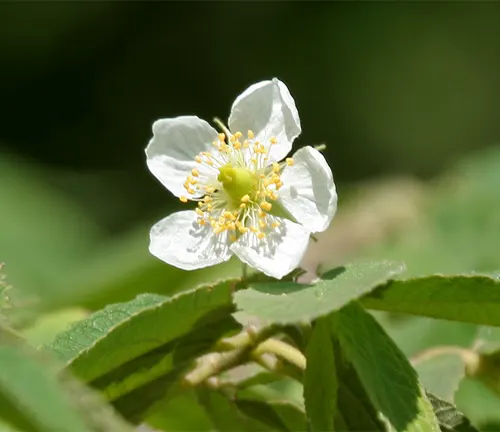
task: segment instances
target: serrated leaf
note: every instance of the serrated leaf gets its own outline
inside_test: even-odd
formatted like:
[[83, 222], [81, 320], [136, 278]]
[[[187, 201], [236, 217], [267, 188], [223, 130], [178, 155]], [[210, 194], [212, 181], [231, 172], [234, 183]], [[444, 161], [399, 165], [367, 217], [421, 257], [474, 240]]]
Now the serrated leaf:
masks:
[[337, 390], [338, 386], [336, 373], [335, 360], [331, 335], [331, 320], [328, 316], [317, 320], [314, 325], [306, 350], [307, 365], [304, 376], [304, 395], [307, 417], [309, 421], [312, 431], [333, 431], [337, 399]]
[[72, 326], [69, 330], [57, 336], [47, 348], [54, 353], [78, 376], [86, 381], [90, 381], [102, 376], [111, 371], [188, 333], [203, 316], [219, 308], [231, 308], [231, 299], [232, 281], [227, 281], [213, 286], [203, 286], [171, 297], [149, 294], [143, 294], [129, 302], [111, 305]]
[[47, 347], [66, 363], [71, 371], [94, 387], [101, 390], [125, 418], [136, 423], [142, 421], [156, 402], [177, 395], [178, 391], [176, 384], [194, 358], [205, 353], [219, 337], [236, 328], [236, 324], [231, 317], [231, 293], [234, 281], [226, 281], [214, 286], [204, 286], [169, 297], [157, 295], [142, 295], [130, 302], [112, 305], [76, 324], [66, 332], [60, 335]]
[[425, 389], [445, 401], [452, 402], [454, 398], [454, 395], [459, 386], [460, 382], [465, 377], [465, 366], [463, 360], [456, 354], [446, 354], [442, 355], [437, 355], [431, 358], [427, 358], [420, 361], [414, 365], [420, 380]]
[[455, 407], [452, 403], [442, 400], [431, 393], [427, 392], [427, 396], [433, 407], [434, 412], [438, 420], [438, 422], [442, 432], [479, 432], [471, 423], [469, 419]]
[[367, 392], [376, 407], [392, 425], [397, 431], [434, 432], [440, 431], [431, 406], [419, 382], [415, 371], [408, 362], [406, 358], [375, 320], [357, 304], [352, 304], [335, 313], [335, 330], [346, 358], [354, 365]]
[[500, 278], [477, 275], [470, 276], [462, 275], [450, 276], [435, 275], [404, 280], [392, 280], [361, 299], [361, 303], [365, 308], [394, 312], [479, 324], [495, 326], [500, 326]]
[[335, 269], [325, 274], [320, 281], [312, 285], [307, 285], [288, 282], [250, 284], [250, 288], [236, 292], [234, 298], [238, 310], [265, 320], [269, 322], [284, 324], [306, 321], [311, 321], [341, 308], [350, 302], [360, 297], [404, 270], [404, 265], [396, 262], [380, 262], [351, 265]]

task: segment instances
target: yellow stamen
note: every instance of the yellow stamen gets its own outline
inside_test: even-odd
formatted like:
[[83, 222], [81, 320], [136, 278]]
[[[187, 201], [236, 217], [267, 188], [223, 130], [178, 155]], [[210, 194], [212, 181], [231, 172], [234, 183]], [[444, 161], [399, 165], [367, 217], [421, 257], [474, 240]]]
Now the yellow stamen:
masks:
[[264, 201], [260, 204], [260, 206], [261, 208], [266, 211], [270, 211], [272, 208], [272, 204], [268, 202]]
[[199, 173], [198, 169], [194, 168], [191, 172], [192, 176], [197, 177], [199, 177]]
[[286, 158], [286, 162], [288, 166], [290, 166], [294, 165], [294, 161], [293, 158]]
[[270, 140], [271, 144], [277, 144], [277, 140], [276, 137], [271, 137]]
[[247, 136], [249, 139], [253, 139], [254, 138], [254, 134], [253, 131], [249, 130], [247, 132]]
[[264, 234], [266, 233], [261, 232], [257, 233], [257, 238], [262, 239], [263, 239], [267, 236]]
[[188, 200], [186, 196], [180, 196], [179, 199], [181, 202], [186, 203], [188, 202]]

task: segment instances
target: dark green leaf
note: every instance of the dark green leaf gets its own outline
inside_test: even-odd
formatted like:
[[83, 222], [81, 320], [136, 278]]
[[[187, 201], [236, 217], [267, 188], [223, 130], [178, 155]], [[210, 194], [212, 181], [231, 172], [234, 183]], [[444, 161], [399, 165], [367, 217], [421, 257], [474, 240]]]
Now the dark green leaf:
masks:
[[345, 266], [326, 273], [321, 280], [313, 285], [306, 285], [288, 282], [251, 284], [249, 289], [239, 291], [235, 293], [234, 299], [239, 310], [270, 322], [285, 324], [313, 320], [340, 308], [360, 297], [404, 270], [404, 266], [396, 262], [380, 262]]
[[438, 422], [442, 432], [479, 432], [462, 413], [452, 404], [440, 399], [427, 391], [427, 396], [433, 407], [434, 412], [438, 420]]
[[197, 388], [198, 398], [213, 426], [218, 432], [229, 432], [240, 431], [245, 432], [270, 431], [275, 431], [276, 429], [269, 428], [269, 426], [247, 416], [240, 411], [234, 402], [220, 392], [211, 390], [204, 388]]
[[436, 318], [495, 326], [500, 326], [500, 279], [496, 277], [480, 276], [467, 276], [463, 275], [451, 276], [434, 275], [425, 277], [403, 280], [392, 280], [361, 299], [362, 306], [371, 309], [425, 316]]
[[335, 330], [346, 358], [354, 365], [367, 392], [377, 409], [384, 415], [397, 431], [438, 431], [439, 428], [431, 406], [417, 378], [416, 373], [405, 357], [376, 321], [357, 304], [351, 304], [335, 314]]
[[316, 321], [308, 344], [306, 350], [307, 365], [304, 376], [304, 395], [307, 417], [313, 431], [333, 431], [337, 399], [337, 387], [338, 387], [331, 332], [332, 323], [329, 317], [321, 318]]
[[87, 381], [92, 381], [139, 357], [151, 352], [189, 333], [198, 321], [207, 314], [221, 308], [225, 308], [230, 311], [233, 281], [227, 281], [213, 286], [204, 286], [170, 297], [148, 294], [144, 294], [129, 302], [111, 305], [74, 325], [67, 331], [57, 336], [48, 348], [57, 355], [59, 359], [66, 363], [76, 375]]

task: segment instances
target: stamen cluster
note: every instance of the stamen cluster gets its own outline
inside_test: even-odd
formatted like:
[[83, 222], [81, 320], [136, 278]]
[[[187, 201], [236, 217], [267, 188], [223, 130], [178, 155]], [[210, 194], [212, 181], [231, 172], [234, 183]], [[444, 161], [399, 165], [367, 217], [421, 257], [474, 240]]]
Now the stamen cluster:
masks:
[[[197, 201], [198, 205], [195, 210], [198, 215], [197, 223], [202, 226], [209, 224], [216, 235], [227, 231], [231, 241], [236, 241], [239, 235], [251, 232], [259, 239], [264, 239], [271, 229], [276, 229], [281, 225], [270, 213], [282, 187], [281, 173], [284, 165], [293, 165], [293, 158], [287, 158], [285, 163], [269, 162], [269, 156], [272, 146], [277, 144], [277, 138], [271, 137], [267, 146], [255, 139], [254, 133], [249, 130], [245, 139], [241, 131], [229, 135], [226, 142], [226, 133], [220, 133], [217, 140], [212, 143], [214, 148], [212, 152], [201, 152], [194, 159], [201, 167], [193, 169], [184, 182], [184, 187], [192, 200]], [[180, 201], [188, 202], [188, 196], [181, 196]]]

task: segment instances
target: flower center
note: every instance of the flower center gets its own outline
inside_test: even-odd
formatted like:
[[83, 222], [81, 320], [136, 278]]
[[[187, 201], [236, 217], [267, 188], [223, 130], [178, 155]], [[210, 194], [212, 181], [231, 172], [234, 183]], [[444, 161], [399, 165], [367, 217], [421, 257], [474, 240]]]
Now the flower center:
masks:
[[[230, 241], [236, 241], [239, 236], [248, 232], [253, 234], [260, 240], [264, 239], [270, 230], [278, 228], [280, 224], [276, 217], [269, 213], [273, 206], [272, 202], [278, 199], [279, 190], [283, 185], [281, 178], [281, 170], [284, 165], [293, 165], [293, 160], [289, 157], [283, 164], [269, 163], [269, 154], [271, 147], [278, 142], [273, 136], [266, 145], [256, 140], [252, 131], [248, 131], [247, 138], [240, 142], [243, 135], [240, 131], [230, 135], [227, 143], [225, 133], [219, 134], [213, 145], [216, 151], [199, 153], [195, 158], [201, 169], [194, 168], [186, 179], [184, 187], [191, 196], [190, 200], [199, 201], [195, 212], [199, 215], [197, 222], [201, 225], [210, 225], [216, 234], [228, 231]], [[179, 198], [183, 202], [189, 201], [185, 195]]]
[[227, 194], [234, 202], [239, 204], [242, 197], [246, 195], [253, 196], [258, 185], [258, 178], [255, 173], [246, 168], [240, 167], [234, 167], [232, 163], [228, 163], [220, 168], [219, 171], [218, 180], [222, 183], [223, 187]]

